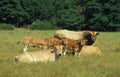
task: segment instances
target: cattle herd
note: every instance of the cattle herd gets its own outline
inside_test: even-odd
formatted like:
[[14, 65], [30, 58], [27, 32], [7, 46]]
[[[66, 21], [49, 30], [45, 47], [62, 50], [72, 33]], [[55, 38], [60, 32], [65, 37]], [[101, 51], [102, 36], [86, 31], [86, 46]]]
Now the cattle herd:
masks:
[[[95, 31], [78, 31], [62, 30], [57, 30], [54, 35], [53, 37], [49, 38], [37, 38], [32, 36], [28, 36], [24, 37], [25, 38], [17, 43], [18, 45], [22, 40], [24, 45], [23, 52], [23, 53], [19, 55], [15, 56], [15, 61], [20, 62], [32, 63], [41, 62], [46, 62], [50, 61], [50, 62], [58, 60], [59, 57], [63, 55], [67, 55], [66, 54], [68, 51], [72, 53], [72, 54], [77, 56], [78, 54], [78, 56], [87, 55], [101, 55], [101, 50], [97, 47], [91, 45], [95, 42], [95, 41], [97, 37], [98, 34], [99, 36], [99, 33]], [[40, 50], [36, 51], [30, 52], [27, 51], [29, 46], [38, 47], [40, 47]]]

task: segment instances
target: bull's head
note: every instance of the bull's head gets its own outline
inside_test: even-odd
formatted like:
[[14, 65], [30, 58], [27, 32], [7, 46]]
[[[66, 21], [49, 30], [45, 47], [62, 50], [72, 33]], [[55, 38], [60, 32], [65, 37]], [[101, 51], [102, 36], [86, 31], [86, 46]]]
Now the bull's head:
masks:
[[98, 34], [99, 36], [99, 32], [93, 31], [86, 31], [82, 34], [84, 35], [84, 39], [88, 40], [87, 41], [86, 45], [92, 45], [95, 41], [97, 37]]

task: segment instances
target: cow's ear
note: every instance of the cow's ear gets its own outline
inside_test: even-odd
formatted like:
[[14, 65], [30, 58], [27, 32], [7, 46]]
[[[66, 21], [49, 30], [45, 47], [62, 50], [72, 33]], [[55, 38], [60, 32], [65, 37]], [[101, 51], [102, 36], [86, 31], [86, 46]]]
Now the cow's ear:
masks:
[[55, 46], [53, 49], [50, 49], [50, 53], [54, 53], [57, 49]]
[[81, 40], [81, 45], [85, 45], [87, 41], [88, 40]]
[[85, 41], [81, 41], [81, 45], [85, 45]]
[[68, 45], [67, 44], [67, 42], [63, 40], [62, 40], [61, 44], [64, 46]]
[[90, 32], [86, 31], [83, 33], [83, 37], [86, 38], [87, 36], [91, 36]]
[[96, 32], [96, 35], [99, 35], [99, 32]]

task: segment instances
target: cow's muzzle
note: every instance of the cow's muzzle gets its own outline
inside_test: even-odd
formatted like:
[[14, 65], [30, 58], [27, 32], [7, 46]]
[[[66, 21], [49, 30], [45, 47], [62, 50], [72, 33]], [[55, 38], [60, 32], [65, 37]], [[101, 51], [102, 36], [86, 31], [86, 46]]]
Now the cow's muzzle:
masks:
[[18, 57], [15, 57], [15, 61], [18, 62]]

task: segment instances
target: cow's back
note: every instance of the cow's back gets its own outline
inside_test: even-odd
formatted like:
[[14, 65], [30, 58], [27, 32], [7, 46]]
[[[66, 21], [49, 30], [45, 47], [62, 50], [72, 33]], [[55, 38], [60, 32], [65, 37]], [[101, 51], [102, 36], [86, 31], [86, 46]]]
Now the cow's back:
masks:
[[80, 55], [101, 55], [101, 51], [98, 47], [92, 46], [83, 46], [80, 52]]
[[19, 55], [18, 54], [15, 58], [16, 61], [26, 63], [33, 63], [33, 59], [29, 53], [30, 52], [26, 52], [24, 53], [23, 53]]
[[70, 39], [75, 40], [83, 39], [83, 32], [82, 31], [78, 32], [66, 30], [60, 30], [56, 31], [56, 32], [54, 36], [54, 37], [61, 38], [66, 38]]
[[55, 54], [54, 53], [50, 53], [51, 50], [47, 50], [43, 51], [37, 51], [29, 52], [25, 52], [15, 57], [15, 60], [19, 62], [28, 63], [32, 63], [41, 62], [45, 62], [50, 61], [51, 62], [55, 61]]
[[33, 52], [30, 52], [30, 53], [32, 56], [35, 62], [44, 62], [51, 61], [55, 61], [55, 57], [54, 53], [50, 53], [50, 51], [37, 51]]
[[62, 42], [63, 41], [57, 38], [53, 38], [55, 37], [49, 39], [49, 45], [52, 46], [57, 45], [61, 45]]

